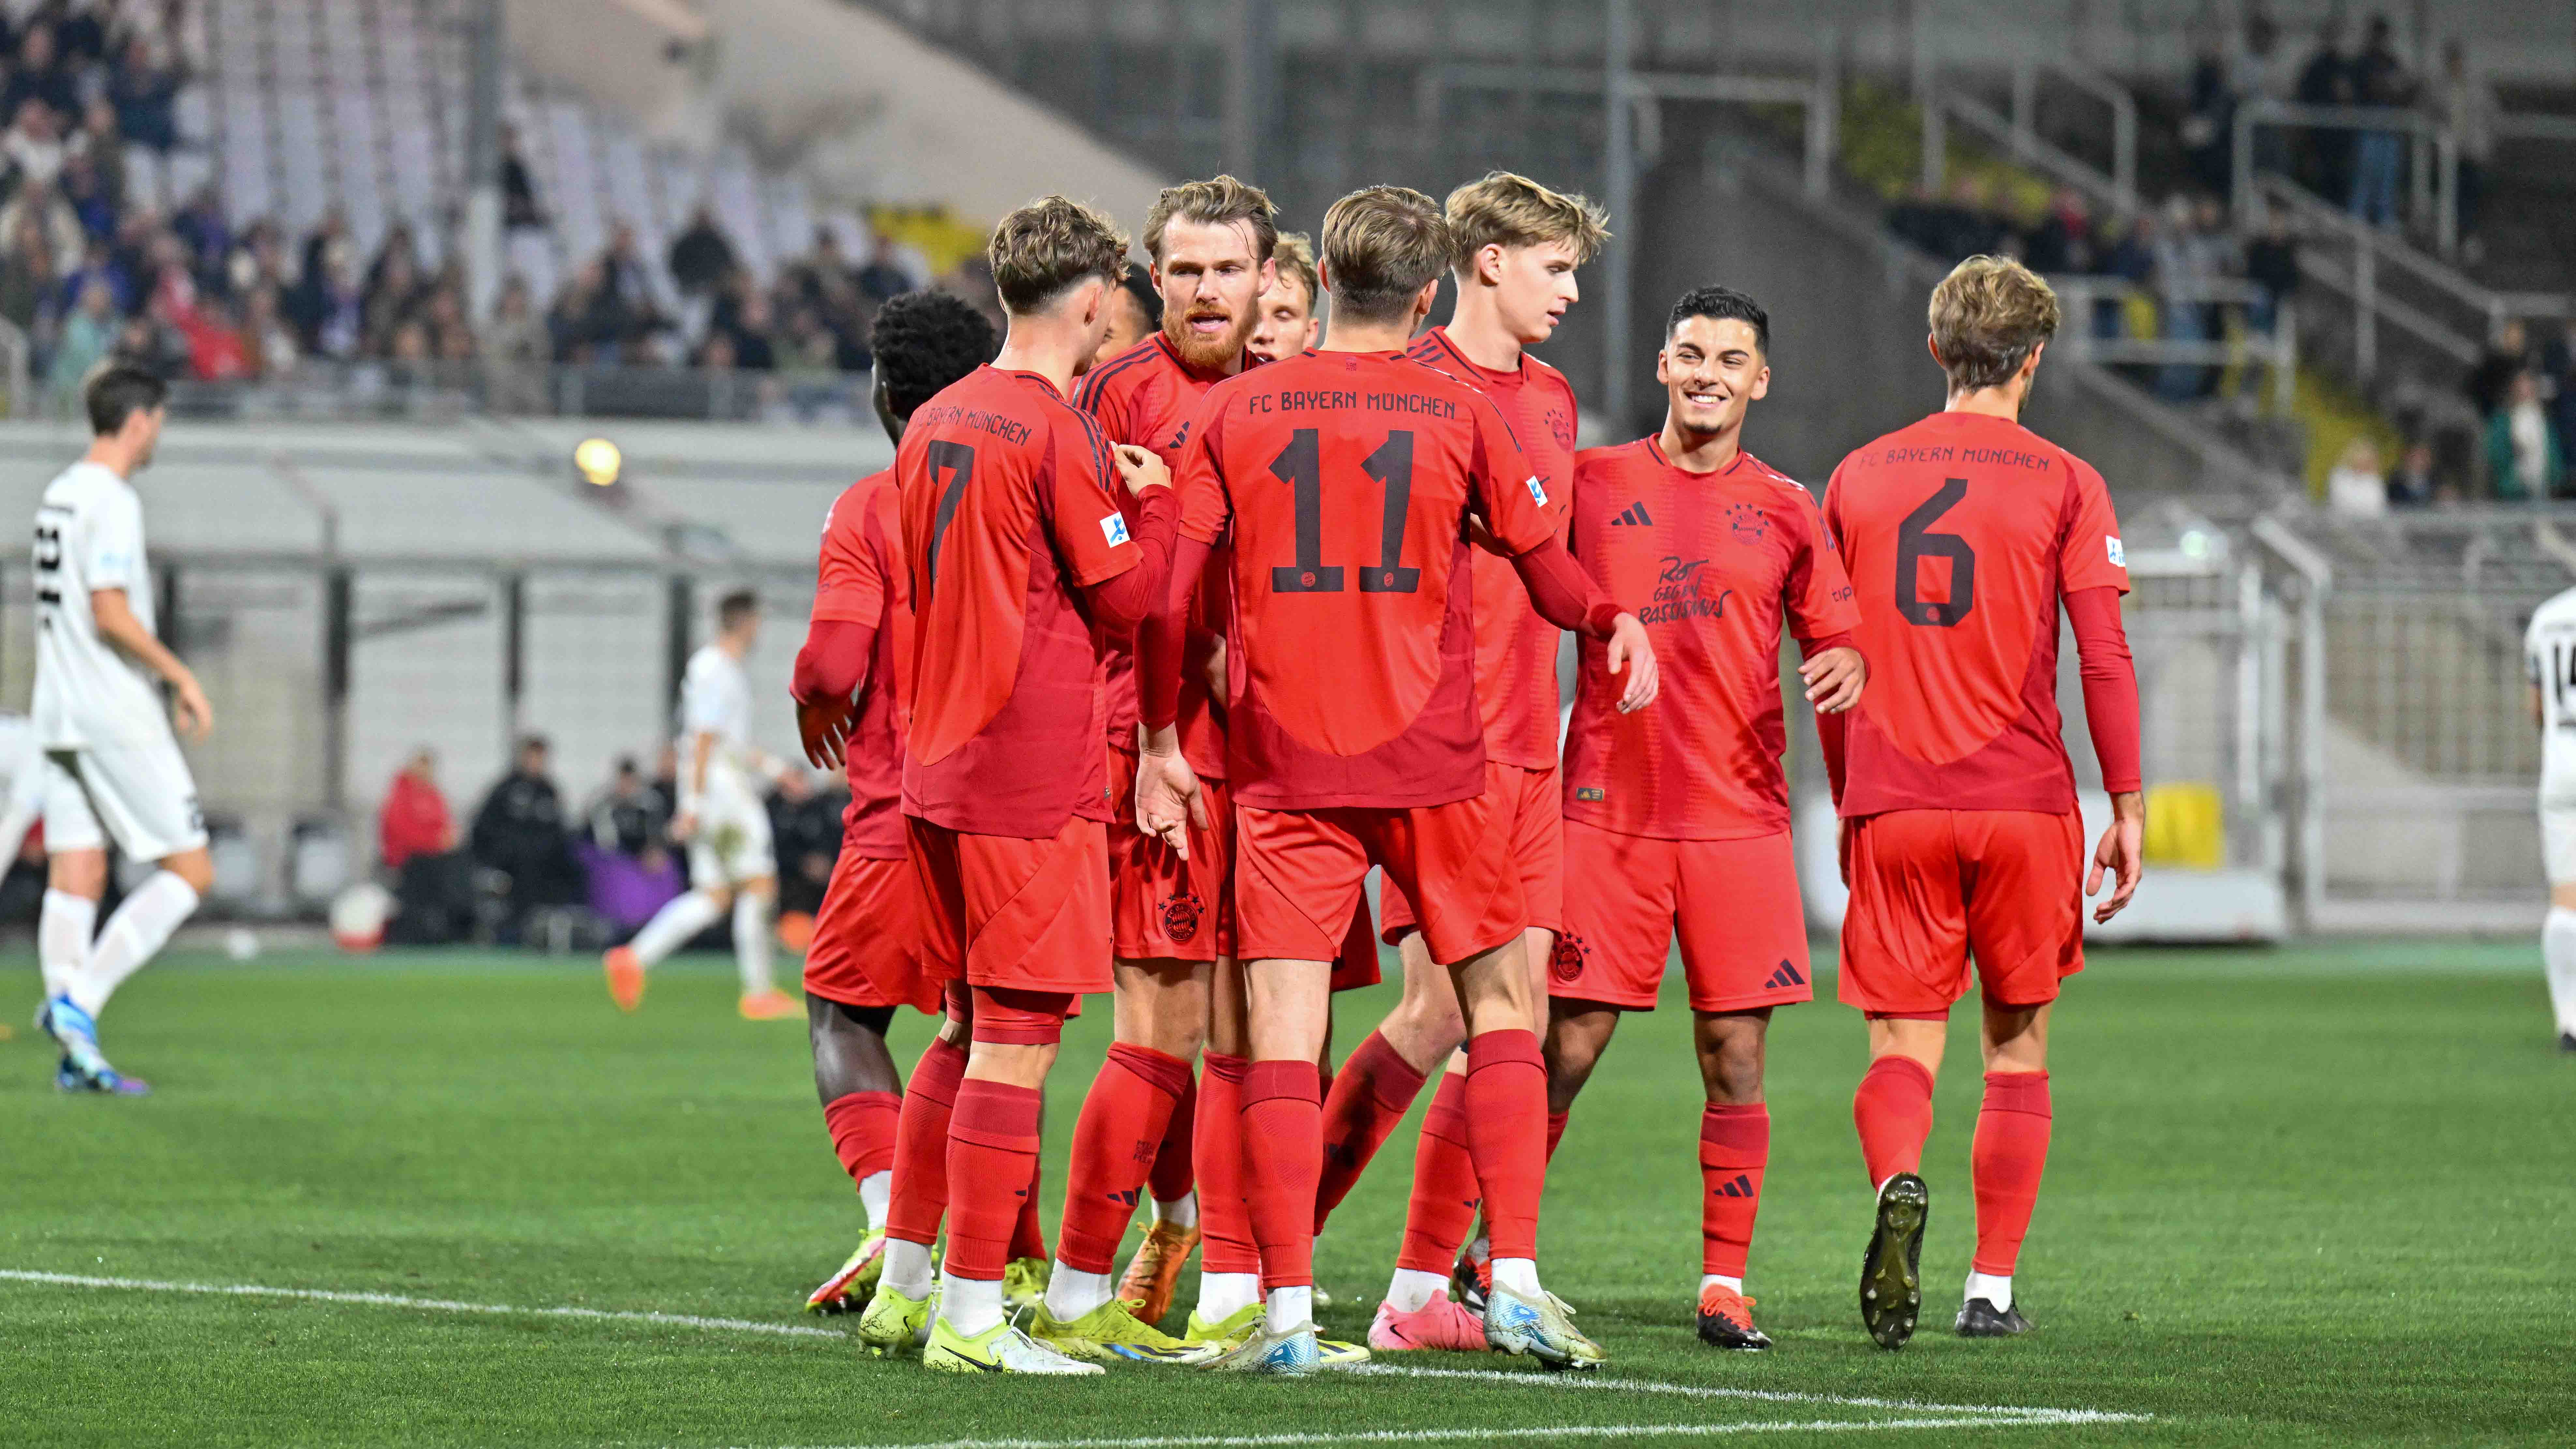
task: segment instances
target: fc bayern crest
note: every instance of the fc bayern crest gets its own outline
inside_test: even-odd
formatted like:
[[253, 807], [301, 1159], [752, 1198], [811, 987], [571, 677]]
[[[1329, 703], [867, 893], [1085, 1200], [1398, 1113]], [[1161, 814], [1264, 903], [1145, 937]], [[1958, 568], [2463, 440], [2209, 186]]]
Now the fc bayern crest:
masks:
[[1590, 948], [1579, 934], [1568, 931], [1558, 934], [1551, 958], [1550, 971], [1552, 981], [1559, 985], [1569, 985], [1580, 979], [1588, 963]]
[[1728, 515], [1729, 527], [1737, 541], [1748, 546], [1761, 543], [1767, 536], [1768, 516], [1756, 505], [1749, 503], [1730, 504]]
[[1577, 439], [1572, 419], [1560, 408], [1550, 407], [1545, 411], [1544, 420], [1551, 436], [1560, 448], [1572, 449]]
[[1193, 939], [1204, 917], [1204, 903], [1195, 893], [1186, 890], [1164, 900], [1161, 907], [1162, 924], [1166, 936], [1175, 943], [1186, 943]]

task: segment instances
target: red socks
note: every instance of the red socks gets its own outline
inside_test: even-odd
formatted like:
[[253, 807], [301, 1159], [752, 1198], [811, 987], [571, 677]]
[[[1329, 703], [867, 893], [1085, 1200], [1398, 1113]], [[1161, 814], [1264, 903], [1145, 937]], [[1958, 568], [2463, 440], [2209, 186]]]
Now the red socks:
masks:
[[1537, 1034], [1525, 1029], [1489, 1031], [1469, 1039], [1465, 1095], [1468, 1138], [1478, 1184], [1482, 1190], [1492, 1254], [1496, 1258], [1534, 1259], [1538, 1216], [1545, 1178], [1547, 1126], [1546, 1071]]
[[1253, 1061], [1244, 1074], [1241, 1109], [1243, 1178], [1253, 1235], [1261, 1257], [1263, 1290], [1312, 1285], [1313, 1216], [1321, 1161], [1319, 1073], [1313, 1061]]
[[923, 1053], [909, 1080], [896, 1125], [893, 1150], [894, 1171], [886, 1227], [889, 1236], [927, 1246], [935, 1241], [949, 1197], [946, 1158], [953, 1106], [969, 1056], [964, 1046], [935, 1038]]
[[1089, 1091], [1075, 1129], [1063, 1221], [1058, 1242], [1060, 1261], [1079, 1271], [1106, 1274], [1134, 1213], [1150, 1167], [1164, 1139], [1176, 1101], [1190, 1079], [1189, 1065], [1180, 1059], [1136, 1044], [1114, 1043]]
[[1257, 1274], [1260, 1266], [1244, 1194], [1242, 1088], [1249, 1062], [1244, 1058], [1211, 1051], [1203, 1053], [1204, 1068], [1192, 1150], [1197, 1167], [1203, 1273]]
[[1854, 1094], [1853, 1113], [1872, 1190], [1899, 1172], [1919, 1172], [1922, 1150], [1932, 1125], [1933, 1075], [1919, 1061], [1893, 1053], [1874, 1059]]
[[838, 1158], [854, 1184], [873, 1174], [893, 1168], [902, 1099], [896, 1092], [866, 1091], [846, 1094], [825, 1105], [822, 1112]]
[[1010, 1259], [1016, 1225], [1034, 1196], [1042, 1095], [1038, 1090], [971, 1078], [959, 1086], [948, 1133], [947, 1172], [954, 1194], [950, 1209], [945, 1270], [959, 1278], [1000, 1280]]
[[1196, 1083], [1184, 1065], [1181, 1093], [1174, 1105], [1148, 1176], [1149, 1191], [1156, 1201], [1173, 1202], [1193, 1192], [1195, 1184], [1194, 1154]]
[[2010, 1277], [2027, 1230], [2044, 1167], [2051, 1130], [2050, 1088], [2047, 1073], [1989, 1073], [1984, 1077], [1985, 1089], [1971, 1152], [1976, 1203], [1977, 1245], [1972, 1267], [1980, 1274]]
[[1323, 1168], [1315, 1211], [1315, 1227], [1320, 1232], [1332, 1210], [1344, 1199], [1382, 1144], [1409, 1109], [1425, 1083], [1425, 1074], [1415, 1070], [1374, 1031], [1353, 1051], [1331, 1083], [1322, 1107]]
[[1472, 1228], [1480, 1197], [1468, 1136], [1465, 1076], [1444, 1072], [1425, 1116], [1415, 1159], [1413, 1185], [1398, 1262], [1400, 1268], [1446, 1275]]
[[1570, 1117], [1570, 1109], [1566, 1112], [1552, 1112], [1547, 1115], [1546, 1160], [1551, 1163], [1566, 1130]]
[[1766, 1103], [1743, 1105], [1708, 1105], [1703, 1109], [1699, 1154], [1703, 1183], [1703, 1273], [1738, 1279], [1744, 1277], [1769, 1147], [1770, 1121]]
[[1032, 1154], [1028, 1189], [1022, 1201], [1010, 1242], [1009, 1256], [1012, 1260], [1027, 1259], [1047, 1260], [1050, 1256], [1042, 1231], [1039, 1207], [1043, 1177], [1042, 1160]]

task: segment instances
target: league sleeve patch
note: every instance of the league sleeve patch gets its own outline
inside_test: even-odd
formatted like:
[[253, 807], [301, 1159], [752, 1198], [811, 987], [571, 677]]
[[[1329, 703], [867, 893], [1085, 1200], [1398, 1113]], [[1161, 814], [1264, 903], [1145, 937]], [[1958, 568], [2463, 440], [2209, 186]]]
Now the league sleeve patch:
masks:
[[1100, 520], [1100, 527], [1108, 544], [1112, 547], [1127, 544], [1130, 540], [1130, 534], [1123, 514], [1113, 513]]
[[2117, 536], [2106, 536], [2106, 549], [2108, 561], [2112, 566], [2125, 569], [2125, 553], [2122, 539]]
[[1601, 802], [1606, 800], [1606, 790], [1600, 787], [1579, 787], [1576, 792], [1577, 800], [1583, 802]]
[[1541, 478], [1533, 473], [1526, 481], [1525, 486], [1536, 503], [1543, 507], [1548, 504], [1549, 499]]

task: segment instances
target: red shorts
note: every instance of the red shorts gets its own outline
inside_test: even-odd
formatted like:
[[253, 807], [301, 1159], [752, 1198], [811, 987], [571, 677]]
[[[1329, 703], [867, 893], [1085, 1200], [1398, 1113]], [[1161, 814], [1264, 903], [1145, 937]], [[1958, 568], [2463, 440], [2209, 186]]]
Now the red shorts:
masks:
[[845, 843], [830, 877], [805, 960], [803, 992], [852, 1007], [913, 1006], [925, 1012], [939, 1011], [940, 981], [923, 968], [918, 949], [918, 894], [908, 860], [864, 858]]
[[1838, 999], [1876, 1015], [1941, 1015], [1969, 992], [1971, 955], [1984, 1000], [2000, 1005], [2031, 1006], [2055, 1000], [2061, 979], [2082, 969], [2083, 824], [2076, 813], [1915, 809], [1847, 820], [1842, 851], [1851, 891], [1842, 932]]
[[1567, 871], [1579, 887], [1568, 895], [1565, 925], [1550, 963], [1549, 994], [1554, 999], [1591, 1001], [1634, 1011], [1654, 1008], [1673, 938], [1678, 934], [1691, 1008], [1703, 1012], [1739, 1011], [1812, 1000], [1806, 929], [1789, 834], [1717, 840], [1673, 840], [1621, 834], [1577, 821], [1565, 824]]
[[1382, 979], [1377, 933], [1369, 903], [1364, 890], [1355, 907], [1339, 953], [1333, 960], [1329, 989], [1334, 993], [1378, 985]]
[[1213, 826], [1209, 831], [1191, 830], [1191, 856], [1186, 862], [1159, 838], [1143, 834], [1132, 821], [1137, 755], [1113, 747], [1108, 751], [1110, 799], [1118, 817], [1108, 825], [1114, 955], [1125, 960], [1165, 958], [1204, 962], [1233, 953], [1234, 921], [1230, 887], [1235, 832], [1227, 787], [1223, 780], [1203, 780], [1204, 798]]
[[1421, 928], [1434, 959], [1449, 964], [1504, 944], [1524, 928], [1526, 919], [1518, 874], [1510, 858], [1506, 817], [1486, 795], [1434, 806], [1281, 811], [1237, 805], [1236, 903], [1241, 958], [1333, 961], [1342, 952], [1370, 864], [1383, 866], [1390, 891], [1400, 888], [1427, 904]]
[[[1510, 864], [1518, 870], [1529, 928], [1557, 931], [1563, 928], [1566, 842], [1558, 771], [1553, 767], [1541, 770], [1488, 761], [1486, 797], [1505, 815]], [[1390, 879], [1381, 899], [1382, 937], [1390, 946], [1399, 943], [1403, 935], [1420, 927], [1409, 899]]]
[[961, 977], [976, 987], [1079, 993], [1111, 990], [1108, 871], [1105, 829], [1103, 823], [1072, 816], [1053, 838], [1035, 840], [958, 832], [906, 815], [912, 867], [919, 894], [921, 950], [926, 970], [942, 981]]

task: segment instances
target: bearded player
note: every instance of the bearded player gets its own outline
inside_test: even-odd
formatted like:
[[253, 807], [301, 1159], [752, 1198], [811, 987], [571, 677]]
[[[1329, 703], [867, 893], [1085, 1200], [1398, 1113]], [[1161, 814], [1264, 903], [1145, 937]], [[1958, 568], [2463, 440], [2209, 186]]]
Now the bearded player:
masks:
[[[1478, 1348], [1485, 1340], [1480, 1308], [1450, 1301], [1446, 1279], [1474, 1221], [1477, 1195], [1467, 1124], [1465, 1029], [1448, 977], [1429, 952], [1407, 893], [1384, 892], [1384, 936], [1399, 946], [1405, 964], [1403, 997], [1379, 1028], [1352, 1051], [1324, 1108], [1325, 1167], [1316, 1210], [1320, 1229], [1442, 1061], [1449, 1063], [1424, 1122], [1403, 1243], [1393, 1280], [1370, 1329], [1373, 1348]], [[1509, 172], [1496, 172], [1452, 192], [1444, 206], [1457, 296], [1451, 321], [1415, 341], [1410, 356], [1463, 380], [1490, 398], [1517, 438], [1548, 501], [1542, 508], [1561, 541], [1573, 462], [1577, 402], [1564, 376], [1526, 351], [1549, 337], [1580, 293], [1574, 274], [1608, 238], [1599, 209]], [[1474, 682], [1502, 848], [1517, 875], [1528, 918], [1523, 953], [1531, 971], [1530, 1000], [1544, 1004], [1545, 968], [1561, 918], [1563, 863], [1557, 777], [1559, 628], [1537, 613], [1512, 561], [1485, 548], [1470, 554], [1468, 585], [1474, 624]], [[1550, 1121], [1549, 1151], [1562, 1124]]]
[[[1098, 212], [1056, 196], [1014, 211], [995, 229], [987, 255], [1010, 325], [1000, 354], [914, 411], [895, 461], [902, 552], [913, 611], [913, 707], [904, 745], [903, 805], [924, 957], [945, 973], [947, 1014], [965, 1024], [968, 1051], [924, 1058], [902, 1108], [889, 1209], [889, 1244], [878, 1290], [859, 1326], [863, 1344], [885, 1353], [914, 1343], [932, 1299], [929, 1250], [944, 1211], [949, 1243], [923, 1364], [940, 1372], [1099, 1373], [1077, 1356], [1152, 1356], [1152, 1345], [1034, 1341], [1004, 1318], [1004, 1269], [1038, 1157], [1041, 1092], [1074, 997], [1110, 987], [1102, 658], [1164, 594], [1174, 516], [1163, 465], [1148, 452], [1114, 448], [1064, 396], [1108, 327], [1108, 297], [1124, 270], [1126, 239]], [[1110, 490], [1119, 476], [1145, 495], [1132, 528]], [[936, 1133], [945, 1155], [906, 1149]], [[935, 1072], [951, 1096], [919, 1089]]]
[[1668, 394], [1668, 415], [1658, 435], [1578, 455], [1570, 546], [1604, 592], [1653, 600], [1640, 612], [1663, 666], [1664, 690], [1650, 709], [1622, 715], [1598, 645], [1583, 645], [1564, 764], [1565, 875], [1574, 882], [1551, 974], [1548, 1056], [1552, 1121], [1564, 1118], [1627, 1011], [1653, 1011], [1668, 955], [1678, 934], [1705, 1097], [1699, 1132], [1703, 1267], [1696, 1303], [1699, 1338], [1720, 1349], [1768, 1349], [1742, 1289], [1771, 1135], [1762, 1086], [1767, 1026], [1774, 1007], [1811, 999], [1806, 930], [1790, 839], [1779, 660], [1783, 629], [1801, 645], [1803, 694], [1820, 714], [1846, 711], [1861, 694], [1866, 668], [1850, 641], [1858, 610], [1812, 494], [1741, 449], [1748, 408], [1768, 390], [1768, 314], [1751, 298], [1719, 286], [1689, 292], [1671, 309], [1656, 371]]
[[[1866, 1013], [1871, 1064], [1854, 1097], [1854, 1117], [1878, 1208], [1859, 1290], [1863, 1324], [1883, 1348], [1903, 1346], [1920, 1310], [1919, 1253], [1930, 1197], [1919, 1167], [1951, 1008], [1969, 992], [1972, 957], [1982, 1002], [1984, 1092], [1972, 1153], [1977, 1246], [1955, 1326], [1962, 1336], [2010, 1336], [2031, 1327], [2015, 1304], [2012, 1276], [2035, 1202], [2052, 1127], [2045, 1041], [2061, 978], [2082, 969], [2083, 898], [2116, 881], [2092, 917], [2107, 922], [2129, 902], [2140, 878], [2143, 824], [2137, 688], [2118, 608], [2128, 583], [2116, 517], [2100, 474], [2017, 421], [2061, 312], [2048, 284], [2017, 262], [1979, 255], [1958, 265], [1931, 294], [1929, 349], [1949, 382], [1946, 410], [1856, 450], [1835, 470], [1824, 512], [1862, 607], [1856, 641], [1872, 665], [1871, 688], [1856, 712], [1821, 719], [1825, 757], [1842, 824], [1841, 862], [1851, 892], [1843, 927], [1838, 997]], [[2082, 828], [2054, 690], [2061, 606], [2079, 647], [2086, 721], [2114, 813], [2086, 872]]]
[[[1109, 667], [1110, 849], [1115, 1038], [1077, 1124], [1058, 1258], [1032, 1332], [1039, 1340], [1092, 1333], [1094, 1315], [1156, 1323], [1169, 1308], [1176, 1279], [1201, 1232], [1192, 1134], [1210, 1132], [1209, 1256], [1193, 1336], [1212, 1331], [1258, 1299], [1255, 1262], [1239, 1204], [1233, 1123], [1240, 1042], [1219, 1042], [1204, 1095], [1212, 1110], [1198, 1112], [1192, 1069], [1208, 1030], [1212, 974], [1232, 967], [1231, 812], [1225, 806], [1225, 720], [1212, 670], [1220, 670], [1226, 575], [1221, 562], [1194, 581], [1191, 662], [1182, 683], [1178, 729], [1181, 747], [1208, 794], [1211, 825], [1186, 856], [1136, 828], [1132, 812], [1138, 743], [1131, 655], [1113, 654]], [[1143, 235], [1162, 322], [1154, 334], [1091, 370], [1075, 398], [1112, 443], [1138, 446], [1175, 465], [1205, 392], [1252, 363], [1244, 348], [1272, 273], [1275, 208], [1260, 189], [1224, 175], [1163, 189], [1148, 215]], [[1151, 1189], [1155, 1221], [1115, 1291], [1109, 1271], [1141, 1190]]]
[[[1243, 1088], [1246, 1186], [1265, 1290], [1262, 1326], [1220, 1366], [1270, 1374], [1308, 1374], [1320, 1364], [1312, 1315], [1312, 1223], [1322, 1162], [1319, 1056], [1329, 1014], [1329, 972], [1372, 863], [1419, 903], [1429, 953], [1451, 971], [1470, 1033], [1467, 1090], [1473, 1164], [1494, 1222], [1495, 1277], [1484, 1326], [1488, 1345], [1563, 1367], [1597, 1366], [1603, 1355], [1539, 1283], [1535, 1255], [1546, 1104], [1519, 875], [1510, 857], [1503, 790], [1486, 759], [1469, 639], [1468, 521], [1511, 557], [1548, 617], [1613, 644], [1612, 667], [1628, 675], [1631, 708], [1653, 698], [1653, 650], [1636, 618], [1597, 598], [1560, 542], [1547, 491], [1486, 396], [1401, 352], [1435, 300], [1452, 252], [1449, 228], [1436, 205], [1415, 191], [1381, 185], [1341, 198], [1325, 216], [1320, 269], [1335, 321], [1324, 347], [1219, 384], [1200, 407], [1180, 477], [1185, 523], [1177, 568], [1193, 572], [1219, 543], [1232, 543], [1228, 778], [1237, 819], [1236, 908], [1252, 1053]], [[1140, 715], [1163, 733], [1179, 712], [1188, 594], [1173, 590], [1140, 635]], [[1140, 753], [1138, 820], [1178, 846], [1207, 825], [1199, 786], [1176, 745]]]
[[[790, 685], [806, 756], [818, 768], [842, 768], [850, 788], [841, 849], [819, 910], [802, 978], [817, 1091], [837, 1157], [853, 1181], [865, 1218], [865, 1235], [849, 1259], [806, 1299], [809, 1312], [838, 1313], [863, 1307], [882, 1268], [902, 1089], [885, 1036], [897, 1007], [939, 1013], [940, 983], [919, 967], [915, 905], [900, 807], [902, 740], [909, 709], [911, 608], [901, 548], [898, 491], [891, 467], [856, 483], [834, 502], [823, 528], [815, 601]], [[888, 438], [899, 446], [906, 421], [922, 403], [993, 357], [995, 337], [983, 314], [953, 295], [923, 291], [890, 298], [873, 319], [870, 343], [876, 361], [873, 401]]]

